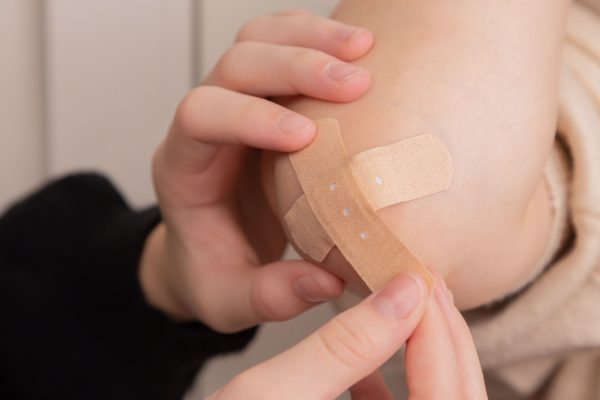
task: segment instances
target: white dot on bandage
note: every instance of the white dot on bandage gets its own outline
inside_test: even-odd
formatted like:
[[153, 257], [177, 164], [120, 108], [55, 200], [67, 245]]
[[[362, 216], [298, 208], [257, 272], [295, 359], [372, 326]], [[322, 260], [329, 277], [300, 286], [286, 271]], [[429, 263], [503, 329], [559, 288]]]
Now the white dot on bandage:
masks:
[[331, 183], [329, 186], [329, 190], [333, 192], [334, 191], [338, 188], [337, 187], [336, 183]]
[[381, 176], [376, 176], [375, 178], [375, 182], [377, 185], [381, 185], [383, 182], [383, 180]]
[[348, 208], [344, 208], [342, 211], [343, 215], [346, 217], [348, 217], [350, 214], [350, 212]]

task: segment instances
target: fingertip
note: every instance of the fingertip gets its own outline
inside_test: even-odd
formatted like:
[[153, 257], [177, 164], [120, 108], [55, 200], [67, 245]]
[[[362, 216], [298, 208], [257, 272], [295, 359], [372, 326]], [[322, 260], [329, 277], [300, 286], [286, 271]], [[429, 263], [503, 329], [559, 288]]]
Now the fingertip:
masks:
[[257, 321], [277, 321], [289, 319], [321, 303], [339, 297], [343, 291], [341, 280], [313, 264], [298, 260], [291, 261], [280, 261], [264, 266], [253, 279], [249, 296], [251, 307]]
[[309, 303], [319, 303], [332, 300], [340, 296], [342, 292], [342, 286], [330, 277], [326, 275], [315, 274], [313, 275], [305, 275], [294, 281], [293, 288], [298, 296], [303, 300]]
[[363, 56], [372, 48], [374, 41], [374, 35], [369, 29], [359, 28], [348, 38], [344, 40], [338, 55], [339, 58], [345, 61], [352, 61]]
[[285, 134], [300, 134], [314, 127], [314, 121], [304, 116], [294, 112], [283, 112], [279, 117], [277, 123], [279, 130]]
[[340, 278], [320, 268], [317, 274], [317, 279], [323, 286], [328, 292], [331, 298], [336, 298], [342, 295], [344, 288], [344, 281]]
[[348, 79], [337, 82], [324, 87], [328, 88], [323, 98], [326, 100], [342, 103], [350, 102], [356, 100], [364, 95], [370, 87], [371, 79], [369, 71], [365, 68], [361, 68], [360, 72]]
[[355, 57], [361, 57], [370, 50], [373, 45], [374, 41], [374, 34], [370, 30], [362, 28], [351, 38], [349, 42], [355, 51]]
[[362, 71], [348, 83], [348, 87], [347, 100], [350, 101], [355, 100], [365, 94], [369, 87], [371, 83], [371, 76], [368, 69], [362, 67]]
[[277, 125], [280, 138], [280, 146], [277, 150], [286, 152], [297, 151], [309, 144], [313, 139], [316, 133], [316, 125], [313, 120], [303, 116], [294, 112], [286, 111], [279, 118]]
[[418, 307], [424, 300], [425, 296], [424, 283], [422, 278], [418, 275], [407, 273], [400, 273], [395, 277], [371, 298], [371, 302], [379, 313], [386, 318], [400, 321], [406, 319], [416, 311]]
[[342, 295], [344, 288], [344, 283], [342, 279], [318, 266], [305, 261], [298, 261], [297, 265], [308, 271], [301, 276], [293, 283], [294, 289], [303, 299], [309, 302], [320, 302], [332, 300]]
[[444, 280], [440, 275], [436, 273], [434, 283], [434, 296], [437, 303], [440, 308], [447, 317], [451, 313], [453, 308], [455, 308], [453, 298], [453, 296], [447, 287]]

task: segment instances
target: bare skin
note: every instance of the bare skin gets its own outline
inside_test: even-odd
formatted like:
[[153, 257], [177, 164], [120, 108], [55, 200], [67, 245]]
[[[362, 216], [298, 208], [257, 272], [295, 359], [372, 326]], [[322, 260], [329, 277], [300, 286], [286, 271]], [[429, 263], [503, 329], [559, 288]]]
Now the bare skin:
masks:
[[[440, 138], [452, 154], [455, 171], [451, 187], [447, 191], [380, 210], [379, 215], [405, 244], [425, 265], [441, 274], [454, 294], [459, 309], [469, 309], [502, 297], [526, 278], [537, 263], [547, 242], [552, 218], [548, 189], [542, 176], [555, 136], [558, 97], [557, 90], [562, 39], [569, 0], [542, 0], [487, 2], [464, 0], [458, 2], [377, 0], [343, 0], [332, 18], [371, 29], [375, 36], [375, 45], [369, 53], [355, 63], [370, 70], [372, 81], [369, 91], [357, 101], [343, 104], [298, 97], [280, 99], [280, 103], [311, 118], [330, 116], [339, 120], [349, 155], [426, 132]], [[266, 192], [280, 219], [302, 192], [286, 156], [273, 153], [265, 161]], [[323, 266], [339, 275], [357, 292], [364, 289], [356, 275], [335, 248], [325, 259]]]
[[[368, 51], [373, 41], [369, 31], [302, 12], [285, 12], [252, 20], [238, 35], [237, 42], [223, 57], [201, 86], [191, 91], [179, 105], [168, 133], [154, 156], [153, 173], [163, 219], [147, 239], [139, 268], [140, 285], [149, 303], [173, 318], [184, 320], [196, 319], [217, 331], [234, 332], [264, 321], [291, 318], [314, 305], [341, 295], [343, 285], [338, 278], [319, 267], [303, 261], [278, 261], [285, 242], [277, 223], [271, 224], [270, 212], [254, 173], [258, 172], [254, 148], [293, 152], [308, 144], [315, 134], [315, 126], [311, 120], [266, 100], [262, 96], [301, 94], [331, 101], [352, 101], [364, 94], [369, 84], [369, 73], [364, 69], [351, 80], [331, 80], [332, 65], [351, 67], [346, 63]], [[433, 293], [428, 291], [420, 278], [401, 274], [357, 306], [338, 315], [304, 340], [282, 353], [241, 373], [208, 398], [223, 400], [245, 398], [276, 399], [335, 398], [349, 388], [353, 399], [393, 399], [377, 369], [407, 341], [407, 378], [411, 392], [423, 399], [486, 399], [482, 373], [469, 330], [441, 279], [437, 279]]]
[[[343, 282], [329, 272], [304, 261], [278, 261], [286, 241], [265, 200], [256, 176], [258, 164], [252, 147], [284, 152], [297, 150], [308, 144], [316, 132], [312, 120], [262, 98], [275, 95], [303, 95], [342, 103], [360, 98], [369, 86], [369, 72], [364, 68], [352, 79], [340, 80], [330, 74], [336, 65], [347, 71], [351, 66], [346, 63], [366, 53], [372, 44], [372, 34], [366, 29], [346, 25], [304, 12], [286, 12], [254, 19], [242, 29], [234, 46], [226, 53], [201, 86], [191, 91], [179, 104], [168, 133], [154, 156], [153, 173], [163, 219], [148, 237], [139, 266], [140, 285], [149, 303], [176, 320], [196, 319], [217, 331], [234, 332], [264, 321], [290, 318], [318, 303], [340, 296]], [[402, 273], [358, 305], [338, 315], [301, 342], [282, 353], [239, 374], [209, 398], [223, 400], [245, 398], [276, 399], [316, 398], [333, 399], [349, 388], [353, 399], [393, 399], [377, 369], [406, 342], [407, 381], [412, 395], [424, 399], [486, 399], [484, 380], [471, 335], [442, 279], [438, 277], [433, 292], [427, 290], [421, 278]]]

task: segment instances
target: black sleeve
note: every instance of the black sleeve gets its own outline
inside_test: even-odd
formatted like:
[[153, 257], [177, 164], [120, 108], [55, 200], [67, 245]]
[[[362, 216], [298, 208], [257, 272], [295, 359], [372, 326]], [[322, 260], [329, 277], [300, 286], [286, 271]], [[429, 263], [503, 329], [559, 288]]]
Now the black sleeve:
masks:
[[80, 174], [67, 177], [52, 183], [10, 208], [0, 221], [0, 399], [180, 399], [191, 384], [197, 371], [209, 357], [222, 353], [241, 350], [255, 334], [255, 328], [231, 335], [220, 334], [199, 323], [176, 323], [146, 303], [137, 279], [137, 266], [146, 237], [160, 219], [157, 207], [134, 212], [106, 178], [94, 174]]

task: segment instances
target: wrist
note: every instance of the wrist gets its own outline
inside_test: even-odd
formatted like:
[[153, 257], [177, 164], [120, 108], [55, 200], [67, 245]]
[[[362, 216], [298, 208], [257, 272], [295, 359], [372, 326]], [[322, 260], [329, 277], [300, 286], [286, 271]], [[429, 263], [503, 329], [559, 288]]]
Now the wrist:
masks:
[[155, 227], [146, 240], [139, 267], [138, 277], [143, 294], [148, 304], [166, 314], [172, 318], [178, 320], [189, 320], [193, 319], [193, 315], [182, 305], [180, 300], [174, 294], [172, 279], [172, 275], [174, 268], [172, 261], [168, 255], [167, 246], [167, 232], [163, 222]]

